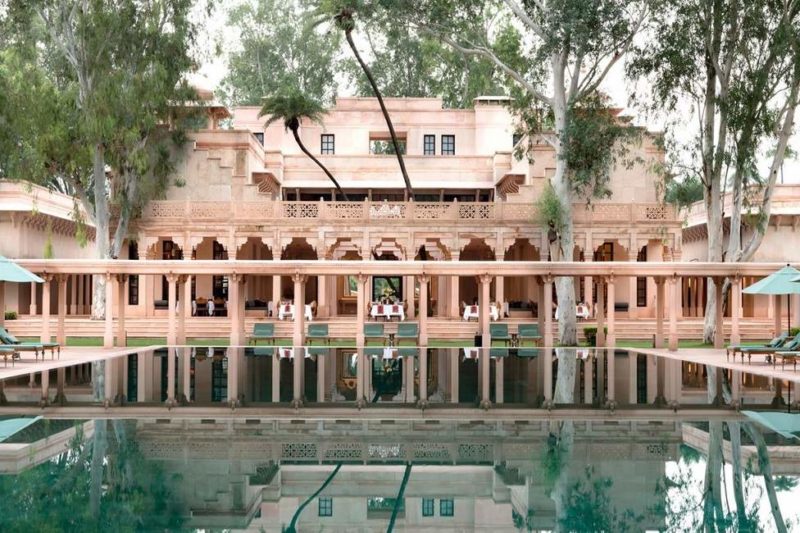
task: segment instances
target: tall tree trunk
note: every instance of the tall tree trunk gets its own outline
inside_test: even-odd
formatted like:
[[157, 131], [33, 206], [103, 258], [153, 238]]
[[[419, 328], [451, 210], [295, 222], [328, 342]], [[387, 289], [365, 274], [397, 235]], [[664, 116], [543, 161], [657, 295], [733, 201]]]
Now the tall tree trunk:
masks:
[[320, 167], [334, 185], [346, 202], [350, 200], [338, 182], [327, 168], [307, 149], [301, 140], [297, 128], [292, 128], [292, 132], [295, 140], [303, 153], [309, 157], [316, 164]]
[[759, 429], [749, 422], [743, 424], [744, 428], [756, 446], [759, 471], [763, 477], [773, 518], [774, 518], [776, 530], [780, 533], [787, 533], [787, 528], [786, 523], [783, 518], [777, 498], [777, 493], [774, 482], [769, 454], [764, 438]]
[[352, 35], [352, 29], [348, 28], [345, 32], [346, 39], [359, 64], [364, 72], [370, 84], [377, 99], [388, 128], [398, 162], [405, 184], [406, 189], [411, 199], [414, 199], [414, 193], [404, 162], [403, 155], [400, 150], [400, 145], [391, 119], [383, 99], [381, 92], [378, 87], [373, 75], [367, 64], [363, 61], [353, 40]]
[[737, 522], [739, 531], [750, 531], [753, 525], [748, 519], [743, 491], [743, 481], [741, 437], [741, 424], [738, 422], [727, 422], [730, 436], [732, 460], [733, 488], [735, 502], [736, 506]]
[[[95, 254], [98, 259], [110, 259], [109, 229], [110, 223], [110, 216], [108, 207], [107, 186], [105, 171], [104, 147], [99, 144], [94, 147], [93, 162], [94, 192], [93, 190], [95, 217], [94, 215], [96, 233], [95, 242]], [[92, 319], [104, 319], [106, 310], [105, 276], [101, 275], [94, 275], [93, 282]]]
[[552, 422], [550, 431], [551, 435], [557, 436], [557, 441], [555, 444], [560, 460], [560, 470], [550, 494], [550, 499], [554, 502], [555, 512], [555, 531], [563, 531], [563, 524], [566, 518], [570, 485], [569, 480], [569, 467], [572, 459], [574, 439], [574, 422], [570, 420], [566, 420], [559, 422]]
[[99, 517], [100, 505], [102, 490], [105, 459], [107, 446], [107, 419], [99, 419], [94, 421], [94, 426], [91, 468], [90, 477], [90, 510], [93, 516]]
[[704, 482], [704, 506], [703, 511], [705, 531], [710, 532], [717, 531], [724, 520], [724, 513], [722, 507], [721, 477], [722, 473], [722, 421], [710, 421], [709, 426], [709, 443]]

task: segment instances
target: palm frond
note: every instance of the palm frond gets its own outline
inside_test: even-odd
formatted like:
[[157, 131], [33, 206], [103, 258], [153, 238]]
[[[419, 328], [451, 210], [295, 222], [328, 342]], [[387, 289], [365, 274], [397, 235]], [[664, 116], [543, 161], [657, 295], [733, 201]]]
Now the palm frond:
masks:
[[295, 119], [299, 121], [306, 119], [321, 125], [323, 116], [326, 114], [326, 110], [320, 103], [296, 90], [286, 94], [276, 95], [266, 97], [259, 114], [259, 117], [268, 117], [264, 125], [267, 126], [281, 119], [287, 127]]

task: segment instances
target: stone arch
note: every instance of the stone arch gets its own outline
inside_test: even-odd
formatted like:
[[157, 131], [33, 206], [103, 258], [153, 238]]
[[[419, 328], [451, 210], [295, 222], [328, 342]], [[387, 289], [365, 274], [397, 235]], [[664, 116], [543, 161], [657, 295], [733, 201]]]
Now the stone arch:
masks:
[[406, 259], [406, 251], [404, 246], [394, 238], [381, 238], [380, 242], [377, 245], [373, 247], [371, 251], [373, 259], [380, 260], [402, 260]]
[[[504, 277], [502, 290], [503, 300], [509, 304], [509, 315], [518, 315], [530, 317], [538, 308], [539, 293], [537, 281], [531, 276], [518, 276], [514, 277]], [[504, 261], [540, 261], [540, 249], [533, 244], [529, 238], [516, 238], [512, 244], [505, 250]]]
[[[485, 239], [479, 238], [471, 238], [467, 244], [462, 248], [459, 257], [459, 261], [495, 261], [495, 251], [486, 243]], [[479, 296], [479, 286], [477, 278], [473, 276], [459, 278], [459, 295], [462, 303], [471, 304], [477, 301]]]
[[[282, 249], [281, 260], [318, 260], [317, 251], [308, 241], [305, 237], [295, 237]], [[311, 304], [318, 301], [318, 287], [319, 285], [317, 276], [308, 276], [305, 288], [305, 304]], [[280, 299], [293, 300], [294, 296], [294, 285], [292, 279], [288, 276], [281, 276]]]
[[427, 238], [417, 247], [416, 247], [414, 260], [451, 260], [451, 255], [449, 249], [443, 244], [439, 238]]
[[325, 255], [326, 259], [335, 260], [359, 260], [363, 259], [360, 246], [348, 237], [343, 238], [337, 238], [335, 243], [332, 244], [327, 250]]

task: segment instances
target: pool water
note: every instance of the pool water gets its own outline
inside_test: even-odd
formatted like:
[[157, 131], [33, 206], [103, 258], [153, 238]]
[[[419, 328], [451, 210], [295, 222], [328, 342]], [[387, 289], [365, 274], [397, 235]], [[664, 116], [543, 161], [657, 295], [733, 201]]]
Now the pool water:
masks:
[[654, 416], [651, 420], [601, 417], [506, 420], [449, 420], [373, 418], [349, 419], [243, 419], [234, 417], [201, 419], [36, 419], [0, 444], [0, 531], [163, 531], [167, 530], [332, 531], [478, 531], [614, 531], [775, 530], [776, 518], [786, 523], [789, 530], [798, 530], [798, 459], [800, 452], [796, 439], [784, 437], [737, 414], [694, 419]]

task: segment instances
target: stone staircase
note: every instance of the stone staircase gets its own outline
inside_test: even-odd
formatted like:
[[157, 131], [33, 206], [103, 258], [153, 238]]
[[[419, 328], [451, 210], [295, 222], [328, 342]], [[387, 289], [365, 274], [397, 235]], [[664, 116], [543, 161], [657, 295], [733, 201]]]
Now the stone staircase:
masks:
[[[466, 322], [460, 319], [438, 318], [429, 318], [428, 325], [429, 338], [448, 340], [461, 339], [470, 342], [480, 329], [476, 321]], [[230, 336], [230, 323], [227, 317], [191, 317], [186, 320], [186, 335], [190, 338], [224, 338]], [[127, 317], [125, 325], [128, 337], [165, 338], [167, 333], [167, 320], [163, 317]], [[636, 340], [651, 340], [655, 332], [655, 319], [616, 319], [615, 326], [617, 339]], [[69, 317], [65, 319], [67, 337], [103, 337], [104, 320], [92, 320], [87, 317]], [[760, 340], [773, 337], [774, 322], [770, 319], [745, 319], [740, 322], [740, 331], [743, 340]], [[18, 319], [6, 322], [6, 327], [14, 334], [21, 337], [38, 337], [41, 330], [41, 317], [24, 315]], [[355, 339], [356, 330], [355, 317], [337, 317], [328, 319], [315, 319], [315, 322], [328, 322], [331, 338]], [[700, 318], [679, 319], [678, 326], [679, 338], [695, 340], [702, 338], [703, 324]], [[293, 322], [253, 317], [247, 317], [245, 321], [245, 332], [251, 332], [256, 322], [274, 321], [276, 325], [276, 337], [291, 338]], [[515, 332], [518, 324], [535, 322], [534, 318], [528, 319], [513, 318], [504, 320], [511, 332]], [[583, 339], [583, 328], [597, 325], [592, 321], [578, 322], [578, 338]], [[396, 332], [397, 322], [385, 322], [385, 332], [390, 333]], [[50, 317], [50, 331], [55, 336], [57, 321], [56, 317]], [[730, 325], [725, 324], [726, 339], [730, 334]], [[554, 338], [557, 337], [557, 324], [553, 323]], [[669, 325], [665, 322], [665, 334]]]

